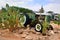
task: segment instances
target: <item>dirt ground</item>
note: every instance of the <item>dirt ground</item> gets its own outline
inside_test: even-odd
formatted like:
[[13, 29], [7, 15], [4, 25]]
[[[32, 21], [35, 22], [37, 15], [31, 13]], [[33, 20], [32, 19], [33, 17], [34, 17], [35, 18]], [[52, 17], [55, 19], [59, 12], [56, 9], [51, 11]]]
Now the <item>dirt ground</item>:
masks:
[[40, 32], [36, 32], [32, 27], [32, 29], [26, 28], [28, 29], [19, 29], [19, 31], [17, 30], [13, 32], [11, 32], [7, 29], [4, 30], [0, 29], [0, 40], [60, 40], [60, 28], [59, 30], [60, 26], [56, 25], [57, 24], [52, 24], [54, 28], [54, 30], [52, 30], [48, 31], [46, 35], [44, 37]]

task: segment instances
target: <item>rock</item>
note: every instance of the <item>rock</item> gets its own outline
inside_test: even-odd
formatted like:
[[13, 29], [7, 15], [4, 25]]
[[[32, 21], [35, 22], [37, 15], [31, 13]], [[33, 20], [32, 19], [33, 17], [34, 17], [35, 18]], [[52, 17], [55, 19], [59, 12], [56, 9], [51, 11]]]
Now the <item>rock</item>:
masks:
[[45, 38], [43, 37], [39, 37], [39, 40], [45, 40]]
[[0, 31], [0, 36], [2, 34]]
[[54, 31], [54, 33], [60, 33], [58, 31]]
[[32, 40], [34, 39], [30, 36], [28, 36], [24, 38], [26, 39], [24, 40]]
[[24, 34], [29, 35], [29, 33], [30, 31], [26, 29], [26, 30], [23, 31]]
[[55, 28], [54, 31], [54, 33], [59, 33], [59, 30]]
[[57, 32], [60, 33], [60, 30]]
[[41, 38], [37, 37], [32, 40], [41, 40], [39, 39]]
[[28, 33], [26, 32], [30, 33], [30, 30], [29, 29], [25, 29], [24, 32], [24, 33]]
[[1, 34], [2, 33], [9, 33], [9, 29], [6, 29], [2, 30]]
[[16, 31], [13, 31], [13, 33], [16, 33]]
[[36, 31], [33, 29], [32, 28], [30, 32], [34, 34], [36, 34]]
[[13, 34], [18, 37], [20, 36], [16, 33]]
[[36, 32], [37, 36], [38, 35], [42, 34], [40, 32]]
[[48, 38], [48, 37], [44, 39], [46, 40], [51, 40]]
[[49, 30], [47, 34], [48, 36], [53, 35], [54, 35], [54, 31], [53, 30]]
[[30, 25], [27, 25], [27, 30], [31, 29], [30, 28]]
[[23, 34], [23, 31], [21, 30], [18, 31], [19, 34]]
[[28, 23], [27, 27], [29, 28], [30, 26]]
[[24, 34], [29, 35], [29, 32], [24, 32]]
[[21, 37], [24, 38], [28, 35], [25, 34], [22, 34]]
[[1, 37], [0, 36], [0, 40], [7, 40], [5, 39]]
[[43, 40], [49, 40], [49, 37], [47, 36], [42, 37], [45, 39]]

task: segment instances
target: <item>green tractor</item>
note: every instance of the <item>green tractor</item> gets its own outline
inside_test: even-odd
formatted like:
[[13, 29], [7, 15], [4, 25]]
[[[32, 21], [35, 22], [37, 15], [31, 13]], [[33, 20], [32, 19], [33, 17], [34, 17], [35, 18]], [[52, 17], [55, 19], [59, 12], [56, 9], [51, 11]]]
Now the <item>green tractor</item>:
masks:
[[28, 13], [23, 13], [19, 15], [23, 16], [21, 18], [20, 16], [20, 21], [25, 27], [29, 24], [31, 28], [34, 27], [34, 29], [38, 32], [42, 32], [44, 28], [44, 26], [48, 26], [46, 27], [47, 29], [50, 22], [51, 18], [50, 14], [40, 14]]

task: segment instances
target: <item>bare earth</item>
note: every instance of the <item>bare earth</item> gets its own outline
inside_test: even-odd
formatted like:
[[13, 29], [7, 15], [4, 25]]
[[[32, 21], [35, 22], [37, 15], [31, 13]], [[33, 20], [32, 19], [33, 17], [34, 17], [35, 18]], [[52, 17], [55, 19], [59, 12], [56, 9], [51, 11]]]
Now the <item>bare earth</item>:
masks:
[[18, 31], [17, 29], [16, 32], [11, 32], [7, 29], [4, 30], [0, 29], [0, 40], [60, 40], [60, 28], [59, 30], [60, 27], [60, 26], [59, 26], [55, 24], [53, 24], [54, 30], [52, 31], [51, 29], [50, 32], [47, 32], [47, 35], [43, 36], [40, 32], [36, 32], [32, 27], [32, 29], [26, 28], [28, 29], [21, 29]]

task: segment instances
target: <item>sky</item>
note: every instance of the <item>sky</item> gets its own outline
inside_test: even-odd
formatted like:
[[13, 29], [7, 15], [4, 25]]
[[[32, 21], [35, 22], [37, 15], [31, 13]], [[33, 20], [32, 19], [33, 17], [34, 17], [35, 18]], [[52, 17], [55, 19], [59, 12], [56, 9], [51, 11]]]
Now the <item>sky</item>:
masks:
[[34, 11], [39, 11], [39, 10], [41, 7], [42, 5], [43, 7], [45, 11], [45, 12], [50, 11], [52, 11], [56, 13], [60, 13], [60, 0], [0, 0], [0, 9], [3, 7], [5, 7], [6, 3], [10, 5], [8, 6], [15, 6], [22, 7], [30, 9]]

